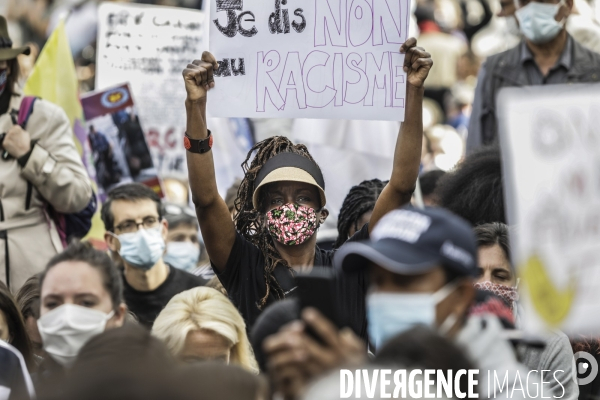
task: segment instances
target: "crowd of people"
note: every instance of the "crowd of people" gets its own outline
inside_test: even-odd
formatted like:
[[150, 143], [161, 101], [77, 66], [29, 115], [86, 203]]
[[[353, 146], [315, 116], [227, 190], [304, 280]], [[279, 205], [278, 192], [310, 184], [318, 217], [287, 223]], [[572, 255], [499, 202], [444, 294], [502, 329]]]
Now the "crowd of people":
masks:
[[[205, 52], [182, 71], [187, 121], [185, 136], [190, 202], [161, 199], [153, 189], [135, 182], [116, 186], [107, 195], [100, 212], [107, 250], [98, 249], [71, 228], [87, 209], [96, 208], [94, 188], [78, 152], [69, 119], [61, 107], [37, 98], [24, 121], [22, 84], [28, 64], [46, 40], [55, 13], [66, 9], [85, 14], [93, 1], [10, 0], [0, 20], [0, 399], [286, 399], [339, 399], [341, 369], [372, 371], [381, 368], [442, 370], [445, 374], [474, 369], [506, 379], [506, 385], [490, 394], [489, 380], [480, 379], [477, 389], [480, 398], [534, 398], [593, 399], [600, 395], [600, 381], [578, 386], [574, 352], [587, 351], [600, 360], [600, 341], [592, 338], [570, 338], [558, 330], [545, 339], [522, 335], [524, 314], [519, 299], [519, 276], [511, 260], [511, 227], [507, 224], [496, 99], [501, 88], [571, 83], [600, 84], [600, 24], [593, 15], [594, 4], [584, 0], [418, 1], [413, 15], [419, 35], [402, 44], [406, 82], [405, 118], [399, 126], [390, 175], [354, 183], [337, 214], [337, 237], [331, 240], [318, 234], [330, 215], [324, 173], [307, 145], [291, 141], [287, 123], [256, 121], [255, 141], [240, 170], [240, 176], [224, 198], [218, 193], [215, 172], [220, 161], [210, 149], [220, 133], [208, 127], [206, 111], [219, 55]], [[81, 72], [93, 62], [93, 45], [78, 37], [70, 45], [80, 64], [81, 87], [91, 89], [90, 76]], [[109, 147], [91, 127], [92, 150], [106, 155], [103, 180], [115, 179]], [[510, 49], [481, 45], [485, 36], [500, 33], [515, 40]], [[201, 9], [202, 1], [172, 0], [160, 4]], [[16, 27], [21, 41], [12, 42], [9, 30]], [[262, 137], [275, 126], [281, 127], [279, 134]], [[546, 382], [542, 371], [552, 371], [554, 379]], [[467, 379], [457, 380], [466, 393]]]

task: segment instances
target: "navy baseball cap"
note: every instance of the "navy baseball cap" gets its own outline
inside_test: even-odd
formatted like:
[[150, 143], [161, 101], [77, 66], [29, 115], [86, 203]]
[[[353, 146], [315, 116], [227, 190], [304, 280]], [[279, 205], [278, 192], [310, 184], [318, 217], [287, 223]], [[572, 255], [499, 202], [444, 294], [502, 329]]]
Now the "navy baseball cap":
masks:
[[383, 216], [372, 231], [368, 241], [345, 243], [334, 255], [334, 266], [345, 271], [354, 271], [367, 268], [370, 262], [378, 265], [394, 273], [405, 275], [416, 275], [425, 273], [440, 265], [456, 276], [477, 276], [477, 252], [476, 241], [471, 227], [466, 221], [444, 209], [438, 208], [419, 209], [410, 206], [394, 210]]

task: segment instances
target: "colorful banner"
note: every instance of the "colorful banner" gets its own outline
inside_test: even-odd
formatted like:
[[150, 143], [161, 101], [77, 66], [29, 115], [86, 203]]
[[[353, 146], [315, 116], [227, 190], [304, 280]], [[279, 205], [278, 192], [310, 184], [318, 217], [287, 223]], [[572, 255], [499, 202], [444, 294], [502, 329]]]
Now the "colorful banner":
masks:
[[103, 202], [111, 188], [124, 183], [135, 182], [140, 182], [152, 188], [162, 197], [162, 191], [156, 168], [154, 167], [152, 159], [130, 90], [127, 83], [113, 88], [97, 92], [89, 93], [81, 97], [85, 117], [87, 121], [86, 128], [87, 142], [92, 152], [99, 197]]

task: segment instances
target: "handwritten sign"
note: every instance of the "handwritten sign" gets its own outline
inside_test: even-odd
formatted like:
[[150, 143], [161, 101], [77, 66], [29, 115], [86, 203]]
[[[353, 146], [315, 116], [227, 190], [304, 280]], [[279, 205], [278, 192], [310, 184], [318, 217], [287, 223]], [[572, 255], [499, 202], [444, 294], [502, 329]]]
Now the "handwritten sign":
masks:
[[188, 63], [199, 56], [207, 45], [203, 43], [203, 30], [204, 12], [178, 8], [148, 6], [105, 2], [100, 5], [99, 12], [98, 55], [97, 60], [96, 87], [102, 89], [125, 82], [129, 83], [139, 109], [140, 117], [146, 130], [146, 136], [159, 173], [166, 176], [173, 175], [186, 178], [185, 151], [182, 140], [185, 130], [186, 119], [184, 103], [186, 95], [181, 73]]
[[600, 210], [600, 86], [567, 85], [504, 90], [499, 96], [499, 116], [508, 220], [515, 229], [511, 242], [513, 249], [513, 260], [521, 277], [521, 301], [525, 314], [522, 319], [525, 329], [533, 333], [539, 333], [552, 328], [563, 330], [567, 334], [600, 334], [600, 320], [590, 317], [600, 313]]
[[210, 0], [210, 48], [220, 64], [216, 74], [216, 88], [210, 93], [209, 112], [215, 116], [229, 117], [353, 119], [402, 121], [404, 116], [406, 78], [403, 68], [404, 56], [399, 53], [400, 46], [407, 38], [410, 10], [410, 0]]

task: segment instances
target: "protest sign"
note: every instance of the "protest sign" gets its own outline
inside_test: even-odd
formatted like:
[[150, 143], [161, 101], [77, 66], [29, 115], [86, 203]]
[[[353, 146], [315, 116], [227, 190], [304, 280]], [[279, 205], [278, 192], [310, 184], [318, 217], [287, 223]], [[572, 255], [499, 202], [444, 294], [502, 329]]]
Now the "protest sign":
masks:
[[151, 157], [128, 85], [124, 84], [113, 88], [97, 92], [88, 93], [81, 98], [84, 114], [86, 121], [87, 141], [92, 153], [100, 199], [104, 201], [109, 190], [119, 184], [131, 182], [140, 182], [152, 188], [162, 197], [162, 192], [159, 179]]
[[216, 86], [209, 95], [208, 110], [213, 116], [228, 117], [358, 119], [402, 121], [404, 117], [404, 104], [406, 88], [403, 66], [404, 57], [398, 50], [407, 38], [410, 10], [410, 0], [210, 0], [210, 49], [220, 64], [215, 77]]
[[524, 312], [522, 320], [525, 330], [536, 334], [555, 328], [571, 334], [600, 334], [600, 320], [591, 317], [600, 313], [600, 216], [600, 86], [566, 85], [503, 90], [499, 97], [499, 117], [508, 221], [515, 229], [511, 238], [514, 262], [521, 277], [521, 302]]
[[186, 179], [185, 151], [182, 140], [185, 130], [186, 119], [184, 103], [186, 96], [181, 73], [187, 64], [201, 55], [203, 48], [203, 28], [204, 12], [179, 8], [146, 6], [133, 4], [102, 3], [99, 8], [98, 54], [97, 59], [96, 88], [102, 89], [128, 81], [138, 105], [140, 116], [145, 128], [148, 142], [159, 172], [164, 176], [173, 175]]
[[[189, 9], [117, 3], [102, 3], [99, 8], [99, 25], [96, 88], [100, 89], [128, 82], [136, 102], [153, 159], [160, 176], [187, 180], [186, 152], [182, 142], [186, 128], [186, 114], [184, 104], [186, 95], [182, 72], [188, 63], [201, 57], [202, 51], [206, 50], [204, 18], [204, 12]], [[247, 120], [214, 118], [208, 117], [208, 125], [215, 135], [213, 151], [219, 162], [215, 172], [219, 191], [223, 196], [234, 179], [242, 173], [240, 166], [253, 142], [251, 130]]]

